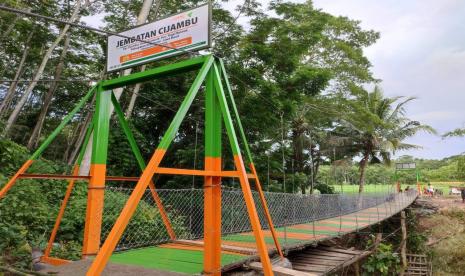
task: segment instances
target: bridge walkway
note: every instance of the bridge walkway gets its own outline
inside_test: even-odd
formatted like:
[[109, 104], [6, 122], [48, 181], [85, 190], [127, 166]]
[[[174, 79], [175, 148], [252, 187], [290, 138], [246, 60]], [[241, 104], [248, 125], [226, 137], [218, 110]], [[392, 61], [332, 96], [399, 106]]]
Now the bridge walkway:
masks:
[[[326, 240], [360, 230], [389, 218], [406, 208], [416, 199], [416, 194], [399, 193], [394, 195], [386, 201], [380, 204], [348, 214], [319, 220], [311, 222], [280, 227], [276, 228], [282, 248], [287, 252]], [[201, 274], [203, 267], [203, 244], [201, 239], [190, 241], [182, 240], [149, 247], [119, 252], [115, 252], [110, 259], [110, 263], [117, 264], [135, 266], [162, 271], [190, 274]], [[222, 242], [222, 270], [226, 271], [252, 261], [259, 260], [256, 254], [255, 239], [251, 232], [224, 235]], [[270, 230], [264, 230], [270, 256], [275, 256], [276, 252]]]

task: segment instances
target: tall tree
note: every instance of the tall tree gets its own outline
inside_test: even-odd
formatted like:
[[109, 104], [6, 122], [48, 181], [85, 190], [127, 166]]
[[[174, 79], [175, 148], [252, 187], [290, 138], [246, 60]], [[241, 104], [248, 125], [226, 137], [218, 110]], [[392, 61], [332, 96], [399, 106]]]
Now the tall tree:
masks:
[[[20, 112], [24, 106], [30, 95], [34, 89], [37, 85], [42, 76], [50, 58], [51, 58], [53, 52], [58, 45], [65, 36], [71, 26], [67, 23], [60, 31], [58, 35], [49, 47], [44, 55], [40, 64], [35, 73], [33, 78], [31, 82], [25, 91], [16, 105], [13, 111], [10, 115], [6, 123], [3, 133], [4, 135], [8, 133], [18, 118]], [[87, 8], [92, 3], [89, 1], [85, 1], [85, 5], [81, 5], [81, 0], [77, 0], [74, 6], [73, 11], [71, 15], [68, 20], [68, 23], [74, 23], [79, 18], [80, 14], [81, 8]]]
[[435, 133], [434, 129], [417, 121], [413, 121], [405, 117], [405, 105], [415, 98], [392, 97], [393, 98], [385, 97], [379, 87], [376, 86], [372, 92], [367, 92], [361, 89], [354, 90], [354, 98], [347, 101], [347, 110], [340, 121], [340, 125], [334, 130], [333, 135], [334, 141], [336, 141], [340, 151], [351, 157], [357, 156], [361, 158], [359, 164], [359, 192], [363, 192], [364, 189], [366, 168], [369, 163], [381, 163], [390, 164], [391, 154], [398, 150], [418, 148], [419, 146], [402, 142], [407, 138], [411, 137], [420, 131], [425, 131], [429, 133]]
[[28, 57], [31, 45], [31, 41], [33, 37], [34, 33], [33, 29], [29, 34], [24, 44], [24, 49], [22, 53], [21, 59], [17, 67], [15, 75], [13, 80], [10, 84], [8, 89], [2, 102], [0, 105], [0, 119], [4, 115], [6, 110], [10, 104], [14, 96], [18, 82], [19, 79], [24, 72], [24, 68], [26, 63], [26, 58]]
[[27, 147], [29, 149], [36, 147], [39, 140], [43, 125], [55, 92], [60, 83], [65, 63], [65, 58], [69, 48], [70, 42], [70, 35], [67, 33], [64, 43], [56, 68], [54, 76], [54, 82], [51, 83], [43, 101], [41, 110], [34, 128], [28, 142]]

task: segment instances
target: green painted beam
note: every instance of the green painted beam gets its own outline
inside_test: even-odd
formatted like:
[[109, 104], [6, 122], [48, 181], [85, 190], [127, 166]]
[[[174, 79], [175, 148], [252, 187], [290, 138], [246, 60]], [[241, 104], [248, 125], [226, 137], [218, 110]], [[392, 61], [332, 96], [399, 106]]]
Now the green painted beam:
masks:
[[218, 99], [215, 92], [214, 77], [214, 73], [211, 67], [206, 77], [205, 113], [205, 157], [221, 157], [222, 150], [221, 143], [222, 134], [221, 131], [222, 126], [221, 115], [221, 109], [219, 108], [219, 104]]
[[212, 68], [214, 76], [214, 81], [216, 93], [219, 101], [225, 125], [233, 154], [236, 155], [240, 154], [240, 150], [235, 130], [232, 120], [227, 100], [226, 100], [224, 91], [222, 85], [217, 65], [213, 64]]
[[116, 113], [121, 126], [128, 140], [128, 141], [140, 168], [142, 171], [145, 169], [146, 165], [139, 148], [132, 133], [126, 120], [124, 114], [120, 105], [114, 94], [115, 93], [112, 93], [111, 98], [112, 103], [115, 109], [115, 113]]
[[166, 150], [174, 138], [178, 130], [180, 125], [193, 101], [196, 96], [199, 89], [201, 85], [205, 79], [208, 72], [214, 61], [213, 56], [207, 56], [207, 57], [188, 92], [176, 114], [169, 127], [158, 146], [158, 149]]
[[138, 83], [151, 80], [169, 75], [170, 76], [181, 73], [190, 71], [195, 70], [201, 67], [210, 56], [200, 56], [187, 60], [172, 64], [165, 65], [141, 72], [136, 73], [109, 80], [103, 81], [102, 86], [103, 90], [108, 90], [113, 89], [124, 86]]
[[224, 64], [222, 59], [219, 59], [218, 64], [218, 65], [221, 70], [222, 75], [225, 82], [229, 97], [236, 121], [238, 125], [239, 131], [244, 144], [245, 150], [250, 164], [253, 164], [253, 161], [250, 149], [245, 134], [242, 123], [241, 122], [238, 110], [236, 105], [235, 102], [233, 94], [226, 71]]
[[110, 114], [111, 100], [112, 90], [103, 90], [102, 86], [99, 86], [97, 91], [96, 104], [93, 125], [94, 125], [91, 163], [94, 164], [106, 164], [107, 159], [108, 145], [109, 128]]
[[64, 117], [62, 121], [59, 125], [47, 138], [33, 154], [30, 159], [33, 160], [37, 159], [62, 130], [71, 120], [74, 116], [83, 106], [90, 98], [93, 94], [97, 86], [93, 86], [86, 94], [78, 103], [68, 115]]

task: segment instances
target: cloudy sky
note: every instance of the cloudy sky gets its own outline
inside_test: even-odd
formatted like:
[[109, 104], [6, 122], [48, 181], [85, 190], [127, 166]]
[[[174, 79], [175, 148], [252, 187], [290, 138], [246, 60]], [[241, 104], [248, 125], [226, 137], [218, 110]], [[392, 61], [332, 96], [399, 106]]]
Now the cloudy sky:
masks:
[[[407, 113], [409, 118], [431, 125], [440, 133], [465, 126], [465, 0], [385, 0], [381, 1], [365, 0], [314, 0], [314, 6], [335, 15], [342, 15], [360, 21], [363, 28], [380, 31], [381, 37], [376, 44], [366, 49], [365, 53], [372, 63], [375, 77], [383, 80], [381, 85], [386, 95], [393, 96], [414, 96], [419, 98], [408, 106]], [[436, 136], [425, 134], [419, 134], [406, 142], [422, 145], [423, 149], [397, 153], [397, 155], [408, 154], [424, 158], [441, 158], [465, 152], [465, 138], [442, 139]], [[236, 0], [227, 5], [235, 15], [234, 7], [241, 4], [243, 0]], [[261, 0], [265, 8], [269, 0]], [[94, 19], [89, 22], [93, 25], [99, 25]], [[239, 22], [245, 23], [246, 19], [242, 18]], [[299, 3], [303, 0], [294, 0]]]
[[[381, 1], [365, 0], [314, 0], [314, 6], [331, 14], [346, 16], [352, 19], [360, 20], [363, 28], [376, 30], [381, 33], [381, 37], [376, 44], [366, 49], [365, 53], [372, 63], [375, 77], [382, 80], [381, 86], [387, 96], [413, 96], [419, 98], [407, 107], [407, 117], [431, 125], [441, 134], [455, 128], [465, 127], [465, 1], [461, 0], [385, 0]], [[465, 152], [465, 138], [442, 139], [436, 136], [422, 133], [406, 142], [421, 145], [423, 149], [400, 152], [396, 155], [410, 154], [417, 157], [428, 158], [441, 158]], [[267, 6], [269, 0], [261, 0], [263, 6]], [[233, 3], [237, 4], [242, 1], [232, 1], [231, 8]]]
[[[365, 0], [314, 0], [315, 6], [335, 15], [342, 15], [362, 21], [362, 27], [373, 29], [381, 33], [381, 37], [377, 43], [365, 50], [366, 54], [373, 64], [373, 71], [376, 77], [382, 79], [381, 86], [386, 94], [392, 96], [414, 96], [419, 98], [408, 106], [407, 113], [410, 118], [429, 124], [442, 133], [465, 125], [465, 35], [465, 0], [412, 0], [408, 1], [394, 0], [375, 1]], [[465, 152], [465, 138], [442, 139], [428, 134], [421, 134], [412, 138], [409, 142], [422, 145], [424, 149], [404, 152], [415, 156], [427, 158], [440, 158]]]

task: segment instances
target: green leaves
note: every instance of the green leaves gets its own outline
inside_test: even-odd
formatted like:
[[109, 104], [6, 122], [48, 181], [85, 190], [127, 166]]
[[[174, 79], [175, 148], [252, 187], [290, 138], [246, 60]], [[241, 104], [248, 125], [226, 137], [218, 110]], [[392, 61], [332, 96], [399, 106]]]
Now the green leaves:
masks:
[[399, 269], [400, 259], [397, 253], [394, 252], [391, 244], [380, 243], [376, 250], [374, 254], [370, 255], [367, 260], [363, 265], [364, 271], [363, 275], [397, 275]]

